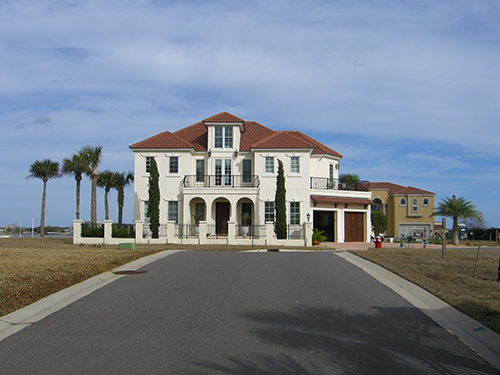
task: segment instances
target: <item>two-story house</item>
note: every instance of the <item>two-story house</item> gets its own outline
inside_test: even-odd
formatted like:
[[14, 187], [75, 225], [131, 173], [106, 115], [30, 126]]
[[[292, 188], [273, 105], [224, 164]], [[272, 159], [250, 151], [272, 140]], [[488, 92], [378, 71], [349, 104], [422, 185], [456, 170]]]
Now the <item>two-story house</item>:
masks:
[[311, 220], [313, 226], [325, 230], [331, 241], [369, 241], [371, 229], [370, 218], [371, 192], [341, 190], [338, 183], [339, 162], [343, 156], [301, 132], [295, 131], [275, 131], [256, 122], [243, 120], [227, 112], [223, 112], [177, 131], [161, 133], [129, 146], [135, 154], [134, 206], [134, 220], [147, 222], [148, 180], [151, 157], [155, 158], [160, 176], [160, 222], [193, 223], [195, 216], [208, 224], [207, 236], [228, 236], [228, 224], [242, 225], [242, 217], [250, 217], [251, 225], [260, 226], [275, 220], [274, 204], [279, 159], [283, 162], [286, 182], [287, 218], [290, 232]]
[[434, 220], [431, 216], [434, 211], [434, 199], [435, 193], [409, 186], [407, 187], [387, 182], [369, 182], [362, 184], [362, 188], [368, 190], [372, 193], [372, 211], [382, 211], [388, 217], [388, 224], [387, 235], [393, 237], [403, 238], [408, 236], [420, 238], [430, 238]]

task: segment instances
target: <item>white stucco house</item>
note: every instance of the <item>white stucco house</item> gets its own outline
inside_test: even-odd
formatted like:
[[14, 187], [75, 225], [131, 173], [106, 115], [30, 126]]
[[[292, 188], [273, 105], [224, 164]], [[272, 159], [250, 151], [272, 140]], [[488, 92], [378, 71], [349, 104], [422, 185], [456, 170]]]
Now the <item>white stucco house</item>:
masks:
[[[274, 206], [278, 160], [283, 162], [285, 172], [288, 227], [289, 239], [304, 238], [306, 225], [324, 230], [330, 241], [370, 241], [371, 228], [370, 215], [371, 193], [367, 191], [354, 191], [342, 190], [338, 183], [339, 165], [342, 155], [299, 131], [275, 131], [254, 121], [245, 121], [225, 111], [174, 132], [163, 132], [131, 145], [130, 149], [135, 153], [134, 208], [134, 220], [147, 225], [148, 181], [151, 158], [155, 158], [160, 176], [160, 221], [163, 225], [159, 232], [172, 240], [174, 233], [166, 234], [169, 228], [174, 228], [178, 237], [202, 237], [203, 243], [228, 238], [227, 242], [250, 240], [269, 239], [275, 215]], [[194, 233], [194, 214], [203, 227]], [[251, 235], [244, 232], [244, 227], [251, 224]]]

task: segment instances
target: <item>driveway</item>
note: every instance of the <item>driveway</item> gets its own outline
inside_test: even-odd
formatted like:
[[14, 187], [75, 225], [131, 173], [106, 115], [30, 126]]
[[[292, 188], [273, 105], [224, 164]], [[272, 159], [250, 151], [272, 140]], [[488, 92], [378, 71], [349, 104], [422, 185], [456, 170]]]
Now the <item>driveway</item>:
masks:
[[303, 374], [499, 374], [473, 351], [405, 300], [350, 263], [330, 252], [246, 253], [185, 251], [174, 254], [143, 267], [144, 273], [125, 276], [0, 342], [1, 374]]

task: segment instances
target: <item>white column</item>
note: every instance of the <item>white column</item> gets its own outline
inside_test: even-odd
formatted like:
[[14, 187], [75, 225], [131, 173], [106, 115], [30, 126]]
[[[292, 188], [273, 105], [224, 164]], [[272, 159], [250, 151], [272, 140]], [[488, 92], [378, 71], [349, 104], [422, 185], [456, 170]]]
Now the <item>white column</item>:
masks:
[[171, 244], [174, 243], [175, 239], [175, 221], [168, 221], [167, 226], [167, 243]]
[[143, 240], [143, 221], [141, 220], [134, 220], [135, 230], [135, 240], [136, 244], [141, 244]]
[[313, 232], [312, 227], [312, 223], [310, 222], [304, 222], [305, 238], [305, 247], [312, 246], [312, 234]]
[[73, 244], [80, 244], [81, 242], [81, 228], [82, 220], [74, 220], [73, 223]]
[[344, 218], [345, 210], [341, 209], [337, 211], [337, 225], [336, 229], [337, 235], [337, 242], [345, 242], [345, 222]]
[[366, 209], [365, 216], [365, 242], [371, 242], [371, 234], [372, 230], [371, 219], [371, 211], [370, 207], [371, 207], [370, 205], [367, 211]]
[[274, 223], [272, 222], [266, 222], [266, 245], [270, 246], [273, 244], [274, 240]]
[[205, 221], [200, 221], [199, 226], [199, 244], [202, 245], [207, 243], [207, 222]]
[[228, 244], [234, 244], [235, 242], [235, 222], [231, 221], [232, 222], [228, 222]]

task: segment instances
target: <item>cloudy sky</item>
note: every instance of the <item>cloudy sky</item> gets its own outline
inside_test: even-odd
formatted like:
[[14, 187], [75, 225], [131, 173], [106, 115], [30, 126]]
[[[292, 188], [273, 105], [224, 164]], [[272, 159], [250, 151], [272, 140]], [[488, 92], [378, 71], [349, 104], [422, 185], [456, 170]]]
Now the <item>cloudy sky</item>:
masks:
[[[487, 227], [500, 226], [500, 132], [499, 128], [500, 110], [500, 3], [496, 0], [317, 0], [230, 1], [94, 0], [1, 0], [0, 5], [0, 120], [1, 131], [0, 226], [22, 222], [23, 226], [39, 225], [42, 181], [26, 178], [31, 162], [46, 158], [61, 162], [87, 144], [104, 146], [100, 170], [126, 171], [133, 169], [133, 154], [127, 146], [163, 131], [174, 131], [225, 110], [243, 119], [256, 121], [275, 130], [300, 130], [344, 155], [339, 172], [358, 174], [363, 180], [392, 182], [436, 192], [436, 202], [455, 194], [473, 202], [484, 215]], [[46, 225], [71, 225], [75, 215], [75, 182], [70, 176], [48, 181]], [[86, 178], [82, 183], [81, 215], [84, 220], [90, 219], [90, 181]], [[127, 188], [124, 221], [132, 222], [133, 188]], [[116, 192], [110, 194], [111, 219], [117, 220]], [[104, 219], [103, 189], [99, 189], [98, 220]]]

